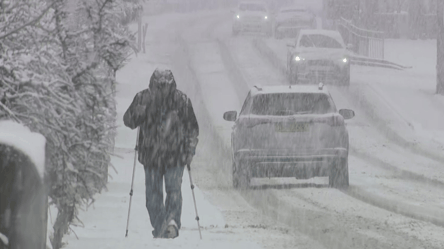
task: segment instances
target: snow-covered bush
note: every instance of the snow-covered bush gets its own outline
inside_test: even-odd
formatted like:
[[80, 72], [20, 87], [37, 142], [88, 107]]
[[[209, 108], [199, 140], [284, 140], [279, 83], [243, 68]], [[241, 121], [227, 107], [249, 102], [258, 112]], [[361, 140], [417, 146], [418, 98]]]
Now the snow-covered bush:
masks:
[[120, 20], [121, 24], [126, 25], [132, 22], [137, 20], [140, 16], [142, 14], [143, 8], [139, 1], [140, 0], [124, 0], [122, 5], [121, 3]]
[[50, 197], [59, 211], [54, 225], [53, 248], [57, 249], [62, 246], [62, 238], [72, 224], [80, 224], [77, 218], [78, 210], [92, 203], [94, 194], [98, 193], [106, 186], [110, 156], [114, 143], [116, 110], [114, 96], [116, 71], [123, 66], [130, 53], [134, 38], [122, 23], [122, 11], [128, 3], [123, 0], [45, 0], [29, 0], [7, 1], [2, 0], [0, 6], [0, 116], [9, 118], [24, 124], [45, 136], [50, 149], [48, 174], [51, 181]]

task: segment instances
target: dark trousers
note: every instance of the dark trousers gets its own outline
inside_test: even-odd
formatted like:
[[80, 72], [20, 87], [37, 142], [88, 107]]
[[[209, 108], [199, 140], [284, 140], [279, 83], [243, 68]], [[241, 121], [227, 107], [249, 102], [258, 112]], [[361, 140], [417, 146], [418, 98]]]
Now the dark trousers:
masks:
[[[179, 165], [175, 162], [168, 160], [164, 160], [162, 161], [158, 161], [154, 164], [145, 166], [146, 201], [146, 205], [150, 218], [151, 223], [154, 229], [153, 235], [159, 235], [163, 225], [167, 225], [172, 220], [174, 220], [179, 228], [182, 226], [180, 221], [182, 209], [182, 197], [181, 188], [184, 166]], [[166, 201], [164, 205], [163, 198], [163, 178], [165, 178]]]

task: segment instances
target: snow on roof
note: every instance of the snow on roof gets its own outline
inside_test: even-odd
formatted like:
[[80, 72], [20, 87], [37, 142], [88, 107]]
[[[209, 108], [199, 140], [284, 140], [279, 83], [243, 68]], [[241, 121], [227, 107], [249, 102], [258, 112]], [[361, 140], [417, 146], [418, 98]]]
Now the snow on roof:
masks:
[[324, 86], [322, 90], [319, 90], [318, 85], [291, 85], [291, 89], [289, 85], [281, 85], [279, 86], [260, 86], [258, 87], [262, 90], [258, 90], [255, 86], [252, 90], [252, 95], [268, 94], [279, 93], [320, 93], [329, 94], [328, 90], [326, 86]]
[[6, 121], [0, 121], [0, 143], [11, 146], [22, 152], [27, 155], [30, 159], [35, 165], [39, 175], [43, 178], [44, 173], [45, 161], [45, 150], [46, 140], [44, 136], [38, 133], [31, 132], [28, 128], [18, 123], [8, 120]]

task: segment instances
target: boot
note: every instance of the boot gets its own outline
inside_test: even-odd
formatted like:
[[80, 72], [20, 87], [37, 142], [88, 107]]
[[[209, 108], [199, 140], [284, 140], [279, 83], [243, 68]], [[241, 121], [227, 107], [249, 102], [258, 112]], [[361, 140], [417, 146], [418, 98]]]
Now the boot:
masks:
[[178, 226], [174, 220], [171, 220], [168, 225], [166, 230], [165, 233], [164, 237], [167, 238], [173, 239], [179, 236]]

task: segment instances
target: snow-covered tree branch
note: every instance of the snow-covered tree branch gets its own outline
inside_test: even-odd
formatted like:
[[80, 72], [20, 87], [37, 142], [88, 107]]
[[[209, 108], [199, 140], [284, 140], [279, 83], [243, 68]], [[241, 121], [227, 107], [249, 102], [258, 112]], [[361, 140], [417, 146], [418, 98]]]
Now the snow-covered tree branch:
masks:
[[[115, 82], [115, 72], [124, 65], [130, 51], [134, 38], [125, 25], [128, 21], [125, 17], [129, 3], [122, 0], [100, 0], [96, 1], [78, 0], [73, 1], [61, 0], [47, 1], [31, 0], [11, 1], [11, 5], [0, 9], [0, 116], [10, 118], [22, 123], [45, 136], [51, 149], [49, 171], [47, 172], [51, 181], [50, 198], [58, 210], [52, 242], [54, 248], [62, 248], [62, 236], [69, 230], [69, 225], [77, 219], [78, 209], [88, 205], [94, 201], [94, 195], [102, 190], [106, 186], [110, 154], [113, 148], [116, 110], [114, 96]], [[139, 2], [131, 2], [132, 10], [140, 10]]]

